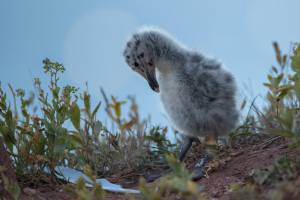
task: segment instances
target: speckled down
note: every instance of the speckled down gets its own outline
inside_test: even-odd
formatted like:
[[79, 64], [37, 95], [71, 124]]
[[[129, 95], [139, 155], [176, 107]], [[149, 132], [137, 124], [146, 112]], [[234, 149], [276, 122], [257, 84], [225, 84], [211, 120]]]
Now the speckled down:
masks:
[[228, 134], [236, 125], [238, 118], [238, 114], [235, 101], [236, 87], [235, 80], [232, 74], [223, 68], [221, 63], [198, 52], [187, 48], [178, 42], [167, 33], [159, 29], [153, 28], [143, 28], [135, 33], [129, 40], [124, 51], [124, 56], [127, 63], [132, 69], [147, 79], [144, 73], [147, 66], [142, 63], [149, 63], [154, 66], [159, 86], [161, 100], [168, 115], [175, 128], [184, 134], [195, 137], [200, 136], [206, 136], [210, 134], [219, 136]]

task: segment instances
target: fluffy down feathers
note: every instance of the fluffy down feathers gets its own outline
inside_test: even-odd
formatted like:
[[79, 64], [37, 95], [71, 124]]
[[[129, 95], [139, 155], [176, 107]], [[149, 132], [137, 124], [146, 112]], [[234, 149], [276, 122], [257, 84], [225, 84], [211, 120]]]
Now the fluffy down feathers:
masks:
[[195, 137], [200, 136], [206, 136], [210, 134], [218, 136], [227, 134], [235, 127], [238, 117], [235, 100], [236, 86], [234, 76], [223, 68], [221, 63], [198, 52], [188, 49], [175, 40], [168, 34], [158, 29], [148, 29], [143, 29], [132, 35], [127, 44], [123, 54], [127, 63], [132, 69], [140, 74], [148, 81], [150, 86], [149, 77], [145, 72], [152, 72], [151, 78], [157, 80], [159, 88], [161, 100], [168, 115], [175, 128], [187, 135]]

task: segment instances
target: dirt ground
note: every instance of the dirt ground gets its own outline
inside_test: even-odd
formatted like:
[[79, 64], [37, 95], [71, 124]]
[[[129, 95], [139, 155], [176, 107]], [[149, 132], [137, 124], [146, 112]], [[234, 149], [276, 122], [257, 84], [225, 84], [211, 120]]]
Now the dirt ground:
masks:
[[[228, 161], [221, 167], [214, 171], [210, 173], [208, 177], [201, 179], [198, 183], [204, 186], [205, 190], [204, 191], [206, 195], [209, 199], [213, 199], [228, 200], [230, 194], [228, 186], [233, 183], [240, 183], [244, 182], [251, 172], [254, 169], [266, 167], [272, 164], [277, 159], [288, 153], [290, 155], [296, 155], [297, 152], [289, 149], [287, 143], [284, 139], [280, 138], [275, 140], [271, 140], [268, 138], [258, 144], [253, 145], [249, 145], [245, 147], [241, 148], [231, 149], [231, 159]], [[64, 192], [62, 188], [53, 189], [47, 188], [32, 189], [28, 188], [24, 188], [21, 199], [23, 200], [32, 199], [36, 199], [45, 200], [47, 199], [68, 200], [72, 198]], [[111, 193], [106, 192], [106, 200], [115, 199], [117, 200], [130, 199], [123, 194]]]
[[216, 171], [210, 174], [208, 178], [202, 179], [197, 183], [205, 186], [205, 191], [209, 199], [229, 200], [229, 190], [228, 186], [233, 183], [243, 183], [250, 174], [253, 169], [267, 167], [273, 164], [275, 160], [276, 160], [286, 154], [292, 155], [296, 152], [289, 149], [286, 141], [281, 139], [271, 143], [270, 145], [266, 146], [267, 143], [259, 144], [247, 147], [243, 149], [239, 149], [235, 150], [236, 155], [229, 161], [226, 164], [223, 168]]

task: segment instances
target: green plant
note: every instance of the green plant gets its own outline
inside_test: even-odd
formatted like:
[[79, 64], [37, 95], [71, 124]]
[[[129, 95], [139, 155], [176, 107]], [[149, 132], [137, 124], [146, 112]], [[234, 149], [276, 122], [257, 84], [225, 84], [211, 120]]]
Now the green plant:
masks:
[[229, 188], [231, 192], [230, 197], [230, 199], [235, 200], [243, 200], [245, 199], [250, 200], [254, 200], [258, 199], [263, 200], [267, 199], [264, 196], [259, 193], [258, 189], [255, 185], [251, 184], [242, 185], [240, 184], [231, 184]]
[[[99, 176], [113, 176], [116, 180], [125, 179], [130, 179], [134, 182], [138, 180], [138, 176], [145, 175], [147, 170], [156, 170], [167, 167], [167, 163], [162, 154], [176, 151], [176, 148], [166, 137], [167, 128], [147, 127], [148, 121], [140, 119], [137, 103], [134, 98], [130, 97], [125, 101], [120, 101], [114, 97], [108, 98], [103, 90], [101, 90], [105, 103], [104, 108], [113, 125], [109, 130], [98, 118], [98, 113], [102, 105], [100, 100], [94, 107], [88, 89], [82, 92], [76, 87], [69, 85], [61, 86], [60, 79], [65, 70], [62, 64], [53, 62], [46, 58], [43, 62], [43, 68], [49, 79], [49, 86], [45, 90], [39, 77], [34, 79], [35, 93], [27, 94], [25, 90], [21, 89], [16, 90], [9, 84], [11, 97], [10, 99], [0, 84], [0, 135], [4, 140], [16, 168], [18, 177], [23, 177], [24, 184], [38, 184], [42, 182], [57, 182], [55, 166], [63, 165], [82, 170], [87, 164]], [[123, 111], [125, 106], [129, 106], [127, 116]], [[8, 99], [14, 100], [12, 105]], [[50, 175], [45, 172], [49, 171]]]
[[78, 90], [70, 86], [61, 87], [58, 85], [59, 79], [59, 74], [64, 72], [64, 66], [45, 58], [44, 62], [44, 72], [50, 76], [50, 83], [49, 87], [50, 95], [42, 89], [40, 80], [36, 77], [35, 82], [40, 110], [35, 107], [33, 113], [29, 111], [34, 101], [34, 95], [32, 92], [26, 99], [26, 92], [22, 89], [15, 90], [9, 85], [10, 90], [14, 101], [13, 110], [7, 99], [7, 96], [1, 87], [0, 92], [1, 106], [0, 115], [0, 129], [6, 145], [13, 160], [18, 176], [29, 174], [38, 179], [45, 174], [45, 169], [49, 169], [53, 178], [55, 175], [54, 166], [64, 164], [65, 154], [65, 149], [72, 150], [75, 148], [75, 141], [64, 126], [70, 118], [71, 114], [70, 112], [72, 103], [78, 100], [72, 95]]
[[279, 67], [272, 66], [272, 73], [268, 75], [268, 82], [264, 84], [268, 89], [267, 98], [269, 105], [264, 114], [265, 125], [272, 133], [276, 135], [280, 135], [288, 138], [293, 141], [293, 144], [290, 146], [299, 147], [300, 142], [299, 131], [300, 91], [300, 44], [295, 44], [293, 52], [291, 56], [286, 55], [282, 55], [279, 47], [277, 43], [274, 43], [273, 45], [275, 49], [277, 61], [279, 65]]
[[285, 156], [276, 161], [274, 164], [266, 168], [261, 169], [257, 169], [252, 172], [250, 176], [252, 180], [255, 184], [262, 185], [264, 184], [269, 185], [273, 184], [274, 185], [279, 182], [288, 181], [292, 180], [299, 175], [300, 171], [300, 165], [299, 161], [293, 160]]
[[299, 181], [300, 164], [297, 160], [284, 156], [277, 160], [276, 160], [274, 164], [267, 167], [253, 170], [247, 179], [245, 183], [241, 184], [237, 183], [231, 184], [229, 188], [231, 192], [230, 199], [236, 200], [243, 199], [264, 199], [268, 200], [275, 199], [281, 200], [286, 199], [298, 199], [300, 195], [298, 188], [300, 182]]
[[206, 199], [201, 193], [203, 188], [196, 183], [191, 180], [191, 175], [184, 166], [173, 154], [168, 155], [167, 153], [166, 158], [171, 169], [171, 173], [167, 175], [154, 182], [154, 184], [150, 185], [146, 185], [144, 179], [140, 179], [139, 188], [141, 192], [144, 199], [151, 200], [157, 200], [170, 198], [171, 199], [189, 199], [202, 200]]

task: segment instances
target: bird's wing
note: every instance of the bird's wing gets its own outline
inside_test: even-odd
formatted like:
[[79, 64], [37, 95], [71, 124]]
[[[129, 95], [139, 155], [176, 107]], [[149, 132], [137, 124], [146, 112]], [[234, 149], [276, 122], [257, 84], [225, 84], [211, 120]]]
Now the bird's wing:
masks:
[[204, 97], [205, 97], [209, 100], [207, 101], [214, 101], [219, 95], [221, 89], [220, 84], [217, 78], [215, 73], [214, 73], [210, 70], [211, 71], [206, 71], [202, 72], [195, 77], [195, 83], [199, 93]]

